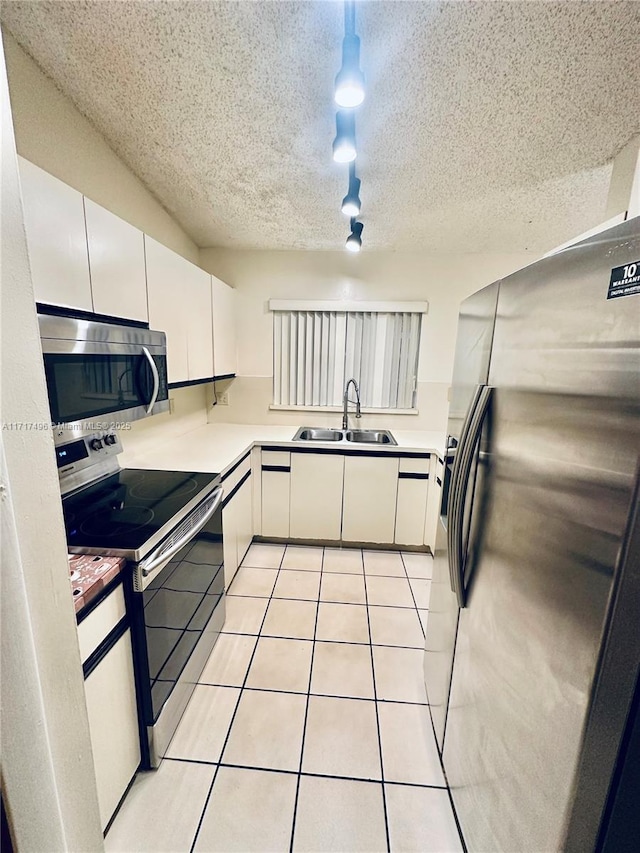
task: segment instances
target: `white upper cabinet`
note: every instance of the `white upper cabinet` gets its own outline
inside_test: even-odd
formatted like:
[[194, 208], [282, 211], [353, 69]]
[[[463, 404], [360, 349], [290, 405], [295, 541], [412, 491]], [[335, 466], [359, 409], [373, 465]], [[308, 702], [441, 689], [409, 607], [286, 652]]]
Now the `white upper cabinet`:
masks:
[[189, 275], [184, 269], [188, 262], [171, 250], [149, 237], [145, 235], [145, 252], [146, 256], [149, 317], [149, 324], [152, 330], [165, 331], [167, 339], [168, 382], [172, 383], [188, 381], [187, 314], [186, 300]]
[[89, 259], [94, 310], [98, 313], [146, 322], [148, 318], [146, 278], [143, 235], [141, 231], [91, 200], [85, 197], [85, 209]]
[[83, 195], [20, 156], [19, 163], [26, 233], [36, 301], [88, 311], [93, 311], [86, 238]]
[[235, 303], [236, 294], [234, 290], [216, 277], [211, 275], [212, 293], [213, 321], [214, 375], [219, 376], [237, 373], [236, 308]]
[[188, 357], [188, 378], [192, 380], [208, 378], [214, 376], [212, 328], [211, 318], [212, 306], [212, 297], [210, 275], [195, 265], [185, 262], [188, 266], [184, 269], [187, 276], [184, 291], [185, 299]]

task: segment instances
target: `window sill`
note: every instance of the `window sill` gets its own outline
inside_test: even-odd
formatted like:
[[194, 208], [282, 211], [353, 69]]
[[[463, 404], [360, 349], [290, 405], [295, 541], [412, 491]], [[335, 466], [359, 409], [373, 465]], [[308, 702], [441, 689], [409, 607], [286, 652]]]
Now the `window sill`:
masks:
[[[331, 413], [342, 413], [344, 408], [335, 406], [288, 406], [271, 404], [268, 410], [277, 411], [308, 412]], [[366, 407], [362, 407], [361, 412], [367, 415], [371, 414], [390, 415], [408, 415], [415, 416], [419, 415], [419, 409], [409, 409], [373, 408]], [[349, 415], [352, 416], [355, 410], [353, 405], [349, 404]]]

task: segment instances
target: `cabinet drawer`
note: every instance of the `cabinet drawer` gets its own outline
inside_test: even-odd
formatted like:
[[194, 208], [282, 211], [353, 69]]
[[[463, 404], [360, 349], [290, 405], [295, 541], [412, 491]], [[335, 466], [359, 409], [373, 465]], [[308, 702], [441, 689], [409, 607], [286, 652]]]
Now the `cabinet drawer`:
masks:
[[110, 632], [126, 614], [124, 594], [122, 585], [119, 585], [113, 592], [90, 613], [78, 626], [78, 636], [82, 662], [83, 664]]
[[221, 483], [223, 487], [225, 499], [228, 497], [236, 486], [251, 469], [251, 456], [249, 453], [243, 461], [233, 470], [228, 475], [223, 475]]
[[291, 453], [283, 451], [271, 451], [263, 448], [262, 455], [262, 465], [285, 467], [290, 467], [291, 461]]
[[431, 460], [429, 456], [422, 458], [401, 457], [399, 464], [399, 473], [429, 473], [430, 469]]

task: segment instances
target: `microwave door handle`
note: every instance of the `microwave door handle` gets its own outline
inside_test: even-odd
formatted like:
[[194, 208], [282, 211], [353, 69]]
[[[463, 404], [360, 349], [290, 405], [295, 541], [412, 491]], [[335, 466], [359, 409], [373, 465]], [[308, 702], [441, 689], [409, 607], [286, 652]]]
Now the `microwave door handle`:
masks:
[[167, 550], [160, 553], [156, 556], [152, 556], [149, 560], [141, 564], [140, 568], [143, 576], [146, 577], [171, 560], [206, 524], [217, 510], [223, 498], [224, 493], [223, 489], [219, 487], [215, 498], [211, 505], [199, 522]]
[[451, 588], [456, 595], [459, 607], [465, 607], [464, 575], [465, 559], [463, 538], [464, 512], [470, 473], [479, 436], [482, 429], [493, 390], [493, 386], [478, 385], [457, 452], [454, 463], [451, 488], [452, 493], [451, 510], [448, 528], [448, 542]]
[[142, 352], [148, 362], [153, 376], [154, 386], [151, 398], [147, 406], [146, 413], [151, 414], [159, 392], [159, 376], [156, 364], [147, 347], [142, 346]]

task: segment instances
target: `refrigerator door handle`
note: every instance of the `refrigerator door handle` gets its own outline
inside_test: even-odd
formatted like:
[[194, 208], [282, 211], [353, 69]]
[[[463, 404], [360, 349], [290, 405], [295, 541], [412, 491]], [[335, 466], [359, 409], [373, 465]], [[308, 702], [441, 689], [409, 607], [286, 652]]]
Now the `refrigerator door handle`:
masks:
[[452, 473], [451, 496], [448, 524], [448, 551], [451, 589], [456, 595], [459, 607], [465, 607], [465, 597], [464, 578], [465, 560], [463, 536], [465, 503], [469, 478], [474, 457], [474, 453], [492, 395], [493, 387], [486, 385], [478, 385], [464, 423]]
[[[466, 444], [466, 438], [470, 428], [472, 419], [478, 403], [484, 385], [478, 384], [474, 392], [465, 416], [452, 460], [451, 480], [449, 486], [447, 511], [447, 551], [451, 591], [456, 592], [456, 583], [454, 579], [459, 575], [458, 555], [455, 545], [454, 528], [453, 521], [455, 514], [456, 497], [459, 490], [460, 474], [461, 452]], [[447, 446], [447, 452], [451, 449]]]

